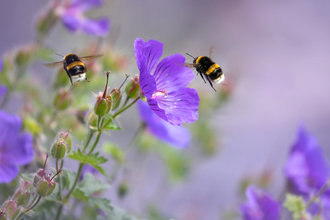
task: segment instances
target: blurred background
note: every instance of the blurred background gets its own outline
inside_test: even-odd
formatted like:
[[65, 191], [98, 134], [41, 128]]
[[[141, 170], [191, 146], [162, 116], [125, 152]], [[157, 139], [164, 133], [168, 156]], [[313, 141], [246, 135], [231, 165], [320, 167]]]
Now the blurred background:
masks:
[[[217, 48], [211, 58], [221, 66], [228, 80], [225, 85], [217, 85], [217, 90], [226, 89], [230, 90], [230, 97], [225, 104], [207, 116], [213, 127], [211, 131], [217, 139], [216, 151], [211, 155], [194, 162], [186, 180], [180, 183], [173, 183], [166, 181], [166, 171], [161, 161], [155, 155], [135, 157], [134, 161], [136, 169], [130, 171], [131, 187], [130, 192], [125, 199], [119, 199], [116, 192], [110, 189], [106, 196], [115, 204], [143, 216], [145, 212], [146, 204], [155, 204], [161, 212], [174, 219], [206, 219], [210, 220], [230, 218], [244, 198], [240, 190], [247, 180], [262, 178], [271, 178], [267, 189], [279, 199], [285, 183], [282, 170], [290, 148], [296, 137], [298, 125], [303, 124], [317, 138], [327, 154], [330, 155], [330, 104], [329, 99], [330, 83], [330, 1], [316, 1], [309, 0], [268, 2], [255, 0], [251, 1], [190, 1], [186, 0], [148, 1], [120, 0], [122, 1], [105, 1], [104, 7], [87, 12], [89, 17], [108, 16], [111, 20], [111, 32], [115, 37], [115, 48], [122, 51], [129, 57], [130, 61], [127, 73], [131, 75], [138, 74], [134, 57], [133, 41], [138, 37], [144, 40], [155, 39], [164, 43], [163, 57], [176, 53], [189, 53], [194, 56], [208, 55], [211, 45]], [[20, 45], [30, 43], [35, 37], [34, 26], [37, 14], [47, 5], [47, 1], [41, 0], [20, 1], [15, 0], [0, 2], [0, 24], [2, 28], [0, 39], [0, 55]], [[96, 43], [97, 37], [69, 33], [59, 21], [52, 30], [44, 44], [61, 54], [66, 54], [79, 49], [87, 42]], [[127, 144], [138, 126], [139, 121], [136, 109], [132, 109], [120, 119], [126, 134], [119, 133], [110, 137], [111, 141], [123, 145]], [[197, 76], [189, 87], [194, 87], [204, 96], [214, 96], [214, 91]], [[35, 75], [46, 85], [52, 78], [52, 71], [38, 64], [35, 68]], [[192, 62], [192, 58], [186, 56], [187, 62]], [[16, 112], [11, 109], [6, 110], [10, 112]], [[13, 102], [9, 106], [17, 105]]]

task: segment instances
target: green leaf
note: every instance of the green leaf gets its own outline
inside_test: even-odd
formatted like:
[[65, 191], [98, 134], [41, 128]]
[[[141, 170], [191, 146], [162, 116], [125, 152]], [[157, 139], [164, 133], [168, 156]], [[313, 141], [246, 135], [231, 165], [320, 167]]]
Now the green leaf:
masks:
[[20, 175], [23, 180], [27, 180], [28, 181], [33, 182], [33, 180], [35, 173], [25, 174], [27, 173], [23, 173]]
[[89, 164], [95, 168], [106, 177], [109, 178], [108, 174], [106, 173], [105, 169], [98, 165], [107, 162], [107, 161], [108, 160], [103, 157], [99, 157], [98, 155], [99, 153], [92, 154], [89, 156], [86, 155], [82, 153], [80, 149], [78, 149], [78, 152], [74, 151], [73, 150], [72, 154], [68, 155], [69, 158], [76, 160], [80, 162]]
[[109, 130], [122, 130], [120, 126], [118, 126], [114, 121], [116, 120], [114, 119], [108, 114], [103, 117], [103, 122], [101, 127], [104, 129]]
[[307, 213], [305, 212], [306, 210], [306, 206], [302, 197], [290, 194], [286, 194], [286, 199], [283, 205], [286, 208], [292, 213], [292, 216], [293, 220], [298, 220], [303, 218]]
[[98, 192], [109, 189], [110, 187], [110, 185], [101, 181], [101, 180], [95, 178], [91, 173], [87, 173], [86, 175], [85, 173], [83, 180], [78, 184], [77, 189], [81, 190], [82, 191], [88, 196], [90, 196], [95, 193]]
[[117, 162], [122, 164], [125, 160], [125, 154], [119, 147], [114, 144], [108, 142], [108, 143], [105, 144], [102, 149], [103, 149], [103, 151], [111, 155]]

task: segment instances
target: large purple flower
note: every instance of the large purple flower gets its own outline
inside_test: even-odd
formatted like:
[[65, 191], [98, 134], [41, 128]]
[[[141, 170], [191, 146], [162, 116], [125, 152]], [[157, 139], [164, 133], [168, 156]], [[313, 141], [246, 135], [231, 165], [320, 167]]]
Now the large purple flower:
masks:
[[92, 20], [87, 18], [83, 15], [84, 12], [94, 7], [102, 5], [102, 0], [72, 0], [70, 4], [66, 5], [58, 10], [62, 18], [64, 24], [69, 30], [73, 32], [82, 31], [86, 33], [99, 36], [103, 36], [107, 34], [110, 28], [110, 23], [108, 18], [104, 18], [96, 19]]
[[137, 103], [140, 115], [141, 120], [146, 124], [146, 129], [154, 136], [160, 140], [175, 147], [182, 148], [187, 147], [190, 141], [190, 134], [187, 128], [182, 127], [178, 126], [174, 126], [163, 120], [154, 113], [149, 107], [145, 101], [139, 100], [139, 102]]
[[183, 123], [191, 123], [198, 119], [198, 111], [199, 99], [196, 89], [186, 88], [193, 79], [194, 78], [194, 74], [190, 68], [184, 67], [185, 57], [180, 54], [175, 54], [167, 57], [158, 63], [159, 60], [163, 52], [163, 45], [161, 42], [154, 40], [150, 40], [146, 42], [139, 38], [134, 41], [135, 56], [140, 73], [140, 86], [143, 93], [146, 98], [150, 108], [161, 118], [173, 125], [180, 125]]
[[285, 168], [285, 173], [289, 181], [292, 191], [297, 194], [307, 196], [314, 192], [314, 193], [324, 186], [329, 178], [330, 171], [328, 162], [325, 157], [322, 150], [319, 145], [316, 139], [308, 133], [304, 127], [300, 126], [297, 139], [293, 145], [287, 162]]
[[31, 134], [27, 133], [20, 133], [22, 125], [22, 121], [20, 117], [15, 115], [11, 115], [5, 112], [0, 110], [0, 183], [8, 183], [14, 179], [18, 175], [19, 171], [19, 165], [24, 165], [29, 163], [32, 161], [34, 154], [32, 138]]
[[[0, 99], [2, 95], [3, 96], [7, 91], [7, 87], [1, 86], [0, 84]], [[3, 61], [0, 60], [0, 74], [1, 74], [3, 66]]]
[[256, 188], [252, 186], [249, 186], [246, 191], [246, 194], [247, 200], [241, 207], [241, 212], [245, 220], [278, 220], [280, 215], [280, 206], [278, 202], [272, 198], [272, 197], [261, 190]]

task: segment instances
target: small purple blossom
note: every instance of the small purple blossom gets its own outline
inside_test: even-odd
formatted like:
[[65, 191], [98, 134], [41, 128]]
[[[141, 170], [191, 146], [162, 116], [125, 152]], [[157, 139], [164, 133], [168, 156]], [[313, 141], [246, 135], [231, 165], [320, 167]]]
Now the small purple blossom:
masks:
[[146, 42], [139, 38], [134, 41], [135, 56], [140, 73], [140, 77], [139, 79], [142, 92], [146, 98], [150, 108], [156, 115], [173, 125], [180, 125], [183, 123], [191, 123], [198, 119], [198, 111], [199, 99], [196, 89], [186, 88], [193, 79], [194, 78], [194, 74], [190, 68], [185, 67], [185, 57], [180, 54], [175, 54], [167, 57], [158, 63], [159, 60], [163, 52], [163, 45], [161, 42], [154, 40], [150, 40]]
[[292, 192], [300, 195], [307, 196], [316, 191], [322, 188], [326, 183], [329, 178], [330, 171], [328, 162], [325, 157], [322, 150], [319, 145], [317, 141], [313, 136], [309, 134], [303, 126], [300, 126], [299, 128], [297, 140], [293, 145], [291, 149], [290, 155], [285, 167], [285, 174], [289, 181], [291, 188]]
[[137, 104], [138, 107], [141, 120], [146, 124], [146, 127], [147, 131], [160, 140], [175, 147], [180, 148], [186, 148], [190, 141], [190, 134], [188, 129], [183, 127], [175, 126], [174, 126], [163, 120], [154, 113], [149, 107], [147, 103], [141, 100], [139, 100]]
[[[4, 93], [5, 95], [7, 91], [7, 87], [3, 86], [0, 85], [0, 99], [2, 95], [3, 97]], [[1, 74], [3, 67], [3, 61], [0, 60], [0, 74]]]
[[64, 5], [64, 7], [59, 7], [58, 12], [62, 18], [63, 23], [69, 30], [73, 32], [82, 31], [88, 34], [99, 36], [104, 36], [109, 32], [110, 26], [110, 22], [108, 18], [91, 19], [87, 18], [83, 15], [84, 12], [94, 7], [102, 6], [102, 0], [73, 0], [69, 3]]
[[250, 186], [246, 189], [246, 193], [247, 201], [241, 205], [241, 212], [244, 219], [247, 220], [278, 220], [280, 216], [280, 204], [274, 199], [272, 197], [261, 190], [256, 188], [252, 186]]
[[83, 168], [82, 169], [81, 174], [79, 180], [82, 181], [84, 177], [85, 174], [90, 173], [95, 176], [100, 173], [99, 172], [96, 168], [95, 168], [92, 166], [88, 164], [85, 164]]
[[0, 183], [8, 183], [14, 179], [18, 175], [19, 171], [19, 165], [25, 165], [29, 163], [33, 160], [34, 152], [32, 138], [31, 134], [26, 132], [21, 134], [20, 132], [22, 125], [22, 121], [20, 117], [16, 115], [11, 115], [5, 112], [0, 110]]

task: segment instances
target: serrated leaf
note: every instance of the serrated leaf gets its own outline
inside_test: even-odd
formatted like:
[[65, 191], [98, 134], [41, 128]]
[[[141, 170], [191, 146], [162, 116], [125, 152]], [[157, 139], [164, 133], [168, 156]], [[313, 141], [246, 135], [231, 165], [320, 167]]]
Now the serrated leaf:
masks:
[[122, 130], [120, 126], [119, 126], [114, 122], [115, 120], [109, 115], [105, 115], [103, 120], [102, 127], [103, 129], [110, 130]]
[[83, 163], [87, 163], [94, 167], [95, 168], [106, 177], [109, 178], [109, 177], [105, 170], [100, 166], [98, 165], [107, 162], [107, 161], [108, 160], [103, 157], [99, 157], [98, 155], [99, 153], [92, 154], [89, 156], [86, 155], [82, 153], [80, 149], [78, 149], [78, 152], [74, 151], [73, 150], [72, 154], [68, 155], [69, 158], [76, 160]]
[[107, 143], [102, 147], [103, 151], [109, 154], [119, 163], [123, 163], [125, 160], [125, 153], [117, 146], [111, 143]]
[[81, 190], [82, 191], [88, 196], [90, 196], [94, 193], [101, 191], [106, 190], [110, 188], [110, 185], [101, 181], [101, 180], [95, 178], [91, 173], [87, 173], [86, 175], [85, 173], [83, 180], [78, 184], [77, 189]]
[[88, 203], [89, 199], [89, 197], [81, 190], [77, 188], [72, 194], [72, 196], [73, 196], [78, 199]]

